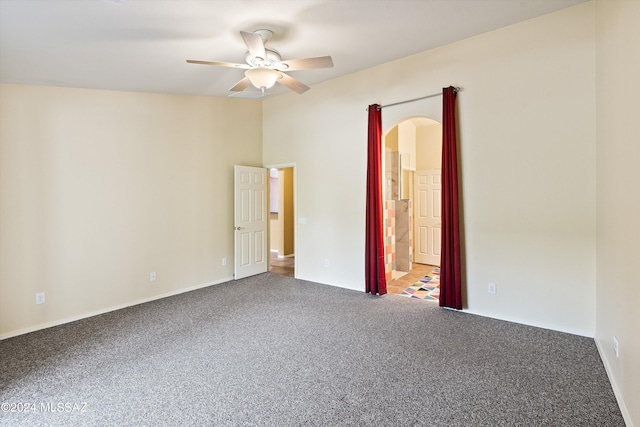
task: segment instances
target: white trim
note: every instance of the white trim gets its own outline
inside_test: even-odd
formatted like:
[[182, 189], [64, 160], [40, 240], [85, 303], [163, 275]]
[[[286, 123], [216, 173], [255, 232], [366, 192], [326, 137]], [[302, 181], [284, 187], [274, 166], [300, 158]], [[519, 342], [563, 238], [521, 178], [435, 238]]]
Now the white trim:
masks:
[[494, 319], [501, 320], [524, 325], [562, 332], [594, 339], [594, 332], [590, 330], [557, 327], [556, 325], [542, 323], [528, 322], [518, 319], [490, 314], [481, 313], [472, 311], [467, 309], [463, 309], [462, 312], [470, 314]]
[[227, 282], [232, 281], [234, 277], [229, 277], [210, 282], [205, 283], [161, 294], [151, 297], [138, 300], [107, 308], [87, 313], [82, 315], [65, 318], [10, 332], [0, 335], [0, 341], [5, 339], [56, 326], [99, 315], [129, 307], [180, 294], [207, 287]]
[[603, 347], [598, 339], [595, 339], [595, 343], [610, 383], [616, 399], [622, 415], [625, 422], [628, 427], [633, 427], [634, 425], [632, 421], [631, 416], [625, 404], [622, 393], [616, 382], [613, 374], [612, 369]]

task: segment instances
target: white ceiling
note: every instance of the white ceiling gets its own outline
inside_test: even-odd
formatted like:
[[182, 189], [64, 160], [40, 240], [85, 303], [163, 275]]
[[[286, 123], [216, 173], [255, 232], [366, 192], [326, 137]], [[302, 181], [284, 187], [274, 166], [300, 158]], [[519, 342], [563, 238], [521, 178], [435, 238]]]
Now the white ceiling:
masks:
[[[574, 5], [586, 0], [0, 0], [0, 82], [225, 97], [232, 93], [227, 90], [243, 77], [243, 70], [185, 63], [186, 59], [244, 62], [245, 46], [239, 33], [266, 27], [275, 33], [268, 45], [278, 50], [285, 60], [330, 55], [335, 65], [333, 69], [294, 71], [289, 74], [309, 85], [337, 77]], [[271, 92], [277, 94], [288, 92], [285, 88], [277, 84]]]

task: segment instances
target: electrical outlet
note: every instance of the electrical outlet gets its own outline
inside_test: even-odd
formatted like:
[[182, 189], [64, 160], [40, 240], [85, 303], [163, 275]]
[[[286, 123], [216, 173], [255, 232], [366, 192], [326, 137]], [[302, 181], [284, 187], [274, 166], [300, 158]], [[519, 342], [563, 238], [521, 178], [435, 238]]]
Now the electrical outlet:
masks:
[[324, 262], [325, 267], [329, 267], [329, 259], [325, 259]]
[[36, 293], [35, 296], [35, 303], [38, 304], [44, 304], [45, 302], [45, 293], [43, 292], [39, 293]]
[[615, 354], [616, 358], [620, 357], [619, 356], [619, 344], [617, 339], [614, 335], [613, 340], [613, 347]]
[[157, 277], [157, 276], [156, 272], [150, 272], [149, 275], [149, 281], [151, 282], [156, 281]]
[[227, 258], [222, 258], [221, 264], [223, 265], [221, 266], [226, 266], [227, 264]]
[[488, 286], [488, 293], [491, 294], [496, 294], [497, 290], [497, 285], [494, 283], [489, 283]]

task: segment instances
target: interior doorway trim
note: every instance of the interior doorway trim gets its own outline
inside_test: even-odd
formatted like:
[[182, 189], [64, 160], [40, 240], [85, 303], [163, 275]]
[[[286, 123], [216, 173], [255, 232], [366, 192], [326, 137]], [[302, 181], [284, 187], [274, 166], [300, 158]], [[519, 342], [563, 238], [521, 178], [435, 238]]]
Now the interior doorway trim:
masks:
[[[298, 200], [297, 169], [297, 165], [295, 161], [291, 163], [284, 163], [264, 165], [263, 167], [270, 169], [281, 169], [292, 168], [293, 172], [293, 209], [294, 247], [295, 254], [294, 259], [294, 278], [298, 278], [298, 262], [299, 258], [298, 253], [299, 244], [298, 239], [298, 216], [297, 214], [298, 210], [297, 206]], [[270, 241], [271, 235], [270, 223], [268, 226], [267, 241]]]

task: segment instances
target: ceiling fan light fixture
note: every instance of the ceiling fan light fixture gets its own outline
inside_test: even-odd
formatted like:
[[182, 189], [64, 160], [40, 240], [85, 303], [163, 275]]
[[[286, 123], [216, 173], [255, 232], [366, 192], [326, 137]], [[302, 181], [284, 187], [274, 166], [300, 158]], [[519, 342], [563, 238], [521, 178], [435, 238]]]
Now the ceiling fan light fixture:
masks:
[[246, 64], [212, 61], [187, 60], [188, 63], [245, 69], [245, 76], [228, 90], [235, 92], [241, 92], [252, 86], [260, 90], [262, 96], [266, 96], [266, 90], [272, 88], [276, 82], [300, 94], [311, 88], [286, 73], [288, 71], [306, 70], [333, 67], [333, 62], [330, 56], [287, 60], [283, 62], [280, 54], [275, 50], [264, 46], [273, 34], [270, 30], [263, 29], [252, 32], [240, 31], [247, 50], [245, 57]]
[[282, 78], [282, 74], [276, 70], [265, 67], [260, 66], [249, 69], [245, 71], [245, 75], [251, 82], [251, 84], [257, 88], [263, 88], [267, 89], [271, 88], [275, 84], [278, 79]]

